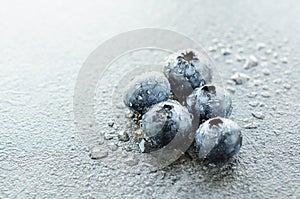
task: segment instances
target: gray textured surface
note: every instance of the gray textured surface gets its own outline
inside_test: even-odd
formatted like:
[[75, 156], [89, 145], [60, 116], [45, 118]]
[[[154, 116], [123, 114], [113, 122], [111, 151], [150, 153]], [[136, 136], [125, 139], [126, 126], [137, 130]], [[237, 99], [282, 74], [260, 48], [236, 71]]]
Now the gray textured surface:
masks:
[[[0, 122], [0, 198], [94, 198], [114, 197], [169, 198], [192, 198], [196, 197], [213, 198], [223, 197], [228, 198], [300, 198], [300, 180], [299, 92], [299, 44], [300, 22], [299, 18], [300, 8], [298, 1], [277, 1], [275, 5], [270, 1], [223, 1], [218, 3], [209, 1], [173, 2], [167, 1], [162, 4], [158, 1], [148, 2], [134, 1], [107, 3], [95, 2], [51, 1], [51, 3], [31, 2], [0, 3]], [[225, 86], [236, 91], [232, 95], [234, 106], [232, 119], [242, 126], [254, 121], [259, 126], [255, 129], [243, 129], [244, 143], [238, 158], [230, 164], [219, 169], [190, 160], [186, 157], [162, 171], [136, 174], [109, 168], [100, 160], [91, 160], [75, 128], [72, 111], [74, 85], [81, 65], [92, 50], [102, 42], [114, 35], [124, 31], [144, 27], [152, 27], [165, 28], [181, 32], [201, 43], [206, 50], [213, 44], [213, 39], [217, 38], [226, 45], [233, 45], [233, 54], [224, 58], [219, 51], [211, 54], [215, 61]], [[244, 48], [244, 54], [255, 54], [259, 59], [259, 66], [247, 70], [243, 69], [243, 64], [235, 60], [236, 51], [240, 47]], [[230, 77], [237, 71], [250, 75], [250, 80], [242, 85], [231, 84]], [[269, 76], [264, 75], [262, 69], [263, 57], [266, 57], [266, 67], [270, 72]], [[265, 119], [257, 119], [252, 116], [251, 112], [263, 112]], [[260, 51], [256, 50], [256, 45], [260, 42], [266, 42], [267, 48]], [[277, 59], [265, 52], [271, 48], [280, 55]], [[283, 64], [280, 60], [283, 56], [288, 58], [288, 64]], [[260, 102], [257, 107], [249, 106], [256, 101]], [[109, 100], [107, 95], [103, 95], [102, 101]], [[107, 127], [107, 121], [103, 121], [103, 125]], [[106, 109], [104, 103], [100, 109]], [[273, 60], [279, 60], [277, 64]]]

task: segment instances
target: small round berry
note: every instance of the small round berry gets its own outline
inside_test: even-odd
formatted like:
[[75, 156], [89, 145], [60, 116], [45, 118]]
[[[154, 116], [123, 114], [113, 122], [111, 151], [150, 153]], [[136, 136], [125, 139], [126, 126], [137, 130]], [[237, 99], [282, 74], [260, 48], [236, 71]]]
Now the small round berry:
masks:
[[186, 101], [187, 103], [188, 110], [192, 113], [196, 114], [200, 118], [200, 122], [202, 122], [208, 119], [219, 116], [219, 117], [223, 117], [227, 118], [231, 115], [232, 109], [232, 101], [230, 96], [225, 90], [220, 87], [217, 87], [213, 85], [206, 85], [202, 87], [195, 89], [193, 93], [189, 96], [188, 97]]
[[242, 136], [240, 127], [234, 122], [225, 118], [217, 117], [208, 120], [202, 124], [196, 132], [195, 137], [195, 144], [198, 151], [198, 157], [201, 159], [205, 158], [212, 161], [225, 161], [232, 157], [239, 152], [240, 148], [242, 144]]
[[181, 105], [176, 101], [170, 100], [154, 105], [143, 115], [142, 122], [143, 133], [146, 140], [150, 140], [153, 146], [160, 148], [170, 143], [173, 139], [177, 133], [181, 133], [184, 135], [188, 135], [191, 129], [192, 125], [192, 116], [185, 107]]
[[170, 93], [170, 85], [167, 79], [163, 75], [162, 73], [156, 72], [148, 72], [134, 78], [130, 84], [129, 84], [123, 100], [125, 105], [130, 108], [134, 112], [140, 114], [145, 113], [150, 106], [157, 103], [168, 100]]
[[171, 55], [167, 58], [167, 62], [163, 70], [165, 75], [168, 79], [170, 83], [172, 91], [176, 94], [180, 101], [186, 100], [184, 98], [190, 94], [194, 89], [202, 86], [211, 82], [212, 78], [212, 74], [210, 67], [201, 60], [200, 55], [205, 56], [194, 50], [185, 50], [187, 51], [182, 51], [175, 53]]

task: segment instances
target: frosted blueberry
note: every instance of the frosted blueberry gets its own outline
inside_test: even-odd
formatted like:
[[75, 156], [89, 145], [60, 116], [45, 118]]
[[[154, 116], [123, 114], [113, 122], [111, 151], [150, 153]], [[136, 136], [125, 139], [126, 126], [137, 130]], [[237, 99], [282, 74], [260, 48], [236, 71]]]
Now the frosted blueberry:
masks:
[[201, 159], [205, 158], [212, 161], [225, 161], [232, 157], [239, 152], [240, 148], [242, 144], [242, 136], [240, 127], [232, 121], [225, 118], [217, 117], [208, 120], [202, 124], [196, 132], [195, 137], [195, 145], [197, 149], [198, 153], [198, 157]]
[[219, 116], [222, 117], [228, 118], [231, 114], [232, 110], [232, 101], [230, 96], [223, 88], [214, 86], [215, 85], [206, 85], [202, 87], [195, 89], [193, 93], [189, 96], [188, 96], [186, 101], [187, 103], [187, 107], [190, 112], [197, 115], [199, 117], [200, 121], [201, 122], [202, 122], [208, 119]]
[[164, 67], [163, 71], [165, 75], [168, 79], [170, 83], [172, 92], [173, 91], [176, 95], [180, 95], [176, 97], [181, 101], [184, 101], [186, 96], [188, 96], [194, 89], [202, 86], [206, 84], [211, 82], [212, 78], [212, 74], [210, 67], [203, 62], [200, 57], [200, 53], [193, 50], [187, 50], [185, 51], [181, 51], [173, 54], [168, 57], [166, 65]]
[[160, 102], [165, 101], [169, 98], [170, 92], [170, 85], [168, 81], [162, 73], [156, 72], [148, 72], [134, 78], [128, 86], [127, 91], [125, 92], [123, 100], [125, 105], [135, 113], [142, 114], [146, 112], [148, 108], [152, 105]]
[[184, 135], [188, 135], [191, 129], [192, 125], [192, 115], [188, 112], [187, 108], [181, 105], [177, 101], [169, 100], [171, 101], [166, 101], [152, 106], [143, 116], [142, 121], [142, 126], [144, 138], [150, 141], [154, 147], [160, 148], [170, 143], [173, 139], [177, 133], [181, 133]]

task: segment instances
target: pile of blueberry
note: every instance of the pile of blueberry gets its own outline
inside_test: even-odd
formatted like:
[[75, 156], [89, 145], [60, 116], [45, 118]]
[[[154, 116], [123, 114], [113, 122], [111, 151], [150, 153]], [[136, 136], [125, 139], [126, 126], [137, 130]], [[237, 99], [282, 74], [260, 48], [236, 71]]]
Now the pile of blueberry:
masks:
[[166, 65], [163, 68], [163, 73], [159, 72], [151, 72], [140, 75], [132, 80], [124, 96], [124, 103], [128, 108], [141, 118], [143, 137], [143, 142], [147, 142], [152, 148], [161, 148], [169, 144], [178, 133], [188, 134], [192, 127], [193, 119], [197, 119], [198, 128], [195, 134], [195, 140], [193, 145], [197, 154], [198, 158], [216, 161], [222, 161], [227, 160], [239, 152], [242, 142], [241, 130], [237, 124], [227, 118], [231, 115], [232, 109], [232, 102], [228, 93], [221, 88], [212, 84], [212, 72], [210, 67], [203, 63], [198, 53], [194, 50], [185, 50], [173, 54], [168, 57]]

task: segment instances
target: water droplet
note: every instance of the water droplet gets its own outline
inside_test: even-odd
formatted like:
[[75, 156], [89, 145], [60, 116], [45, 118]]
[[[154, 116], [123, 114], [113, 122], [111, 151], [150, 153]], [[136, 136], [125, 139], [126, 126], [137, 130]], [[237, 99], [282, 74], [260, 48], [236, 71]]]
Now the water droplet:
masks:
[[140, 101], [144, 99], [140, 96], [138, 96], [138, 100], [140, 100]]
[[93, 159], [99, 159], [107, 157], [108, 153], [108, 152], [99, 147], [95, 146], [97, 147], [93, 147], [90, 152], [90, 157]]

